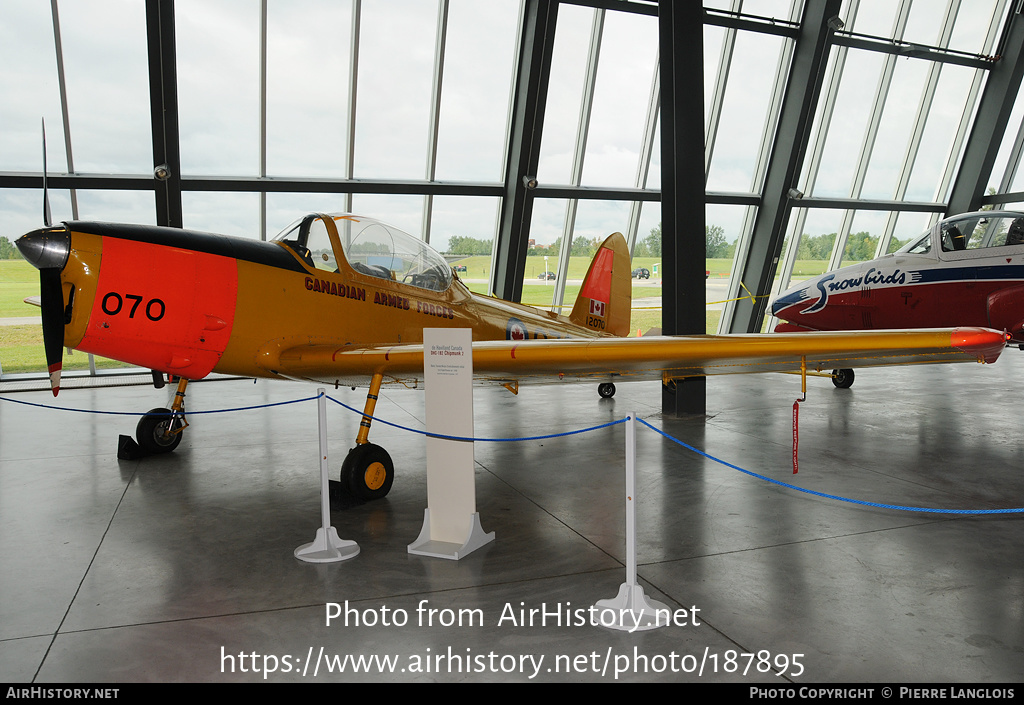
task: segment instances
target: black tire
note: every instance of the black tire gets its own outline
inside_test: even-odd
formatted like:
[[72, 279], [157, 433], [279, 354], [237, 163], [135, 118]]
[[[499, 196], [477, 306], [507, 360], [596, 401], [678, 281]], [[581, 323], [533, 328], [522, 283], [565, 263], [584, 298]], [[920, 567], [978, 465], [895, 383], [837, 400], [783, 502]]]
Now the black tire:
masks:
[[616, 391], [615, 385], [612, 383], [601, 383], [598, 387], [598, 392], [601, 398], [607, 399], [613, 397]]
[[832, 371], [832, 381], [835, 386], [840, 389], [846, 389], [851, 387], [854, 382], [855, 375], [853, 369], [838, 369]]
[[367, 443], [351, 449], [342, 465], [341, 472], [341, 485], [353, 496], [364, 501], [380, 499], [388, 495], [394, 480], [394, 465], [388, 453], [379, 446]]
[[175, 428], [179, 422], [171, 416], [171, 410], [164, 408], [155, 408], [146, 413], [139, 421], [136, 430], [136, 436], [139, 446], [148, 454], [159, 454], [172, 452], [181, 442], [183, 432], [179, 432], [169, 436], [166, 433], [170, 424], [175, 423]]

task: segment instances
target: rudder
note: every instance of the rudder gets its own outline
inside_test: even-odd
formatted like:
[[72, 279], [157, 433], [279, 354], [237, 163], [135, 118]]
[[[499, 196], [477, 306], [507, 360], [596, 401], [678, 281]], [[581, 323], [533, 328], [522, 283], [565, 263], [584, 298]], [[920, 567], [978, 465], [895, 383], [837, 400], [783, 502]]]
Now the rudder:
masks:
[[632, 285], [629, 254], [625, 238], [621, 233], [616, 232], [609, 236], [598, 249], [588, 271], [569, 318], [572, 322], [595, 331], [622, 337], [629, 335], [630, 326]]

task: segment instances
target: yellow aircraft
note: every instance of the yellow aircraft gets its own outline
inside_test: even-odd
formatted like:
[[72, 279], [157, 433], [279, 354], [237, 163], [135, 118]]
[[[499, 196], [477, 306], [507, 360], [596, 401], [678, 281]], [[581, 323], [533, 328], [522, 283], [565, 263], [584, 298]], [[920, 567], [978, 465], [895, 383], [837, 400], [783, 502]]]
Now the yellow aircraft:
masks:
[[341, 469], [342, 485], [362, 499], [382, 498], [391, 488], [395, 466], [385, 450], [368, 442], [370, 421], [380, 389], [386, 384], [416, 387], [423, 375], [422, 329], [429, 326], [473, 329], [473, 369], [478, 382], [498, 383], [516, 394], [519, 383], [595, 380], [603, 397], [613, 395], [615, 380], [660, 379], [667, 385], [681, 378], [709, 374], [815, 370], [922, 362], [995, 361], [1005, 344], [1004, 333], [983, 328], [710, 336], [650, 336], [630, 339], [631, 263], [625, 240], [619, 232], [608, 237], [596, 254], [569, 317], [472, 293], [442, 257], [418, 239], [377, 220], [353, 215], [309, 214], [266, 242], [172, 228], [92, 222], [71, 222], [30, 232], [16, 241], [21, 253], [40, 270], [44, 342], [54, 396], [59, 391], [62, 348], [67, 347], [150, 368], [180, 379], [172, 409], [154, 409], [139, 420], [138, 442], [147, 452], [169, 452], [177, 446], [187, 425], [183, 401], [186, 384], [214, 372], [242, 376], [303, 380], [338, 386], [369, 386], [359, 434]]

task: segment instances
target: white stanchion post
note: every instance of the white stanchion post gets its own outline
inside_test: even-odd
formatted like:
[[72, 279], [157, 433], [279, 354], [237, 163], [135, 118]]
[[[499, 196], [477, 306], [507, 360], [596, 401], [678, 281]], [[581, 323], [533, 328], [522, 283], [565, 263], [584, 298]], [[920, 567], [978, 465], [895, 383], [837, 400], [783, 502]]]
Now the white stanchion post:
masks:
[[[630, 631], [647, 630], [668, 625], [671, 612], [666, 604], [646, 597], [643, 588], [637, 583], [636, 532], [635, 429], [636, 413], [630, 413], [626, 422], [626, 582], [622, 583], [616, 598], [601, 600], [595, 603], [601, 625], [614, 629]], [[614, 619], [606, 618], [608, 610], [613, 613]]]
[[325, 389], [319, 388], [318, 393], [318, 419], [321, 483], [321, 513], [322, 525], [317, 531], [314, 541], [296, 548], [294, 552], [295, 557], [303, 561], [318, 563], [335, 562], [353, 558], [358, 554], [360, 549], [355, 541], [340, 539], [335, 529], [330, 523], [327, 434], [326, 407]]

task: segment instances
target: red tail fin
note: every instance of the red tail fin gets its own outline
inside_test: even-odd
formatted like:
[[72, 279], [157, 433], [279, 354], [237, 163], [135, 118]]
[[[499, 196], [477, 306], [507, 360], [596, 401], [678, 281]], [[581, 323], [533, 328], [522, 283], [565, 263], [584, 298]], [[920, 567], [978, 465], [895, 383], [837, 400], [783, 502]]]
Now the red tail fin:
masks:
[[621, 233], [614, 233], [607, 238], [599, 248], [589, 269], [573, 309], [569, 317], [572, 322], [596, 331], [624, 337], [630, 333], [631, 299], [632, 290], [629, 254], [625, 239]]

